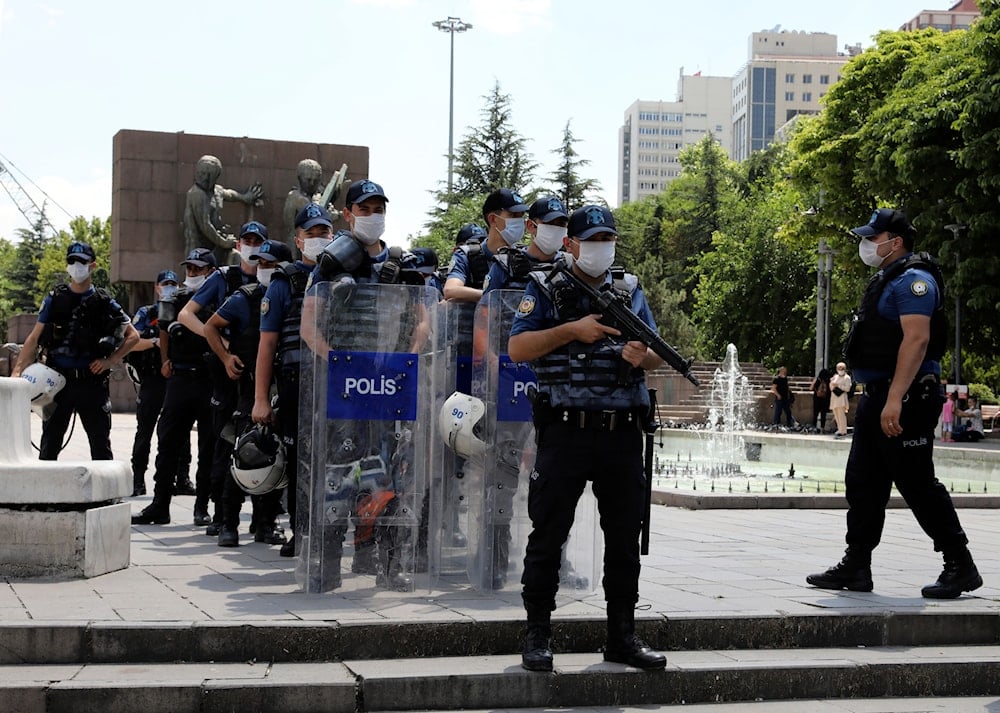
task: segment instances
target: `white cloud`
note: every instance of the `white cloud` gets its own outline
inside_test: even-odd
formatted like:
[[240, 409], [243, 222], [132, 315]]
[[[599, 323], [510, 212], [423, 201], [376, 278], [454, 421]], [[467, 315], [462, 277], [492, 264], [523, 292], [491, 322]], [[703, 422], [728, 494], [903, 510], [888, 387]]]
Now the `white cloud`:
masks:
[[536, 29], [547, 25], [551, 10], [551, 0], [505, 0], [501, 2], [494, 0], [472, 0], [473, 23], [477, 30], [481, 29], [498, 34], [514, 34]]

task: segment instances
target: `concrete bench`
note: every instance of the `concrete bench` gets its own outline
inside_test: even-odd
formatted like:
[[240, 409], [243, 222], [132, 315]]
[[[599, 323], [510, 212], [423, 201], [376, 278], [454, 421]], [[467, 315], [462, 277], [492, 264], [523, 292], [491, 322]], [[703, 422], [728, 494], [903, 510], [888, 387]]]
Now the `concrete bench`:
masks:
[[132, 478], [130, 465], [117, 461], [39, 461], [30, 444], [30, 385], [21, 378], [0, 377], [0, 420], [5, 430], [4, 438], [0, 438], [0, 577], [91, 577], [128, 567], [130, 555], [130, 506], [121, 499], [130, 495]]

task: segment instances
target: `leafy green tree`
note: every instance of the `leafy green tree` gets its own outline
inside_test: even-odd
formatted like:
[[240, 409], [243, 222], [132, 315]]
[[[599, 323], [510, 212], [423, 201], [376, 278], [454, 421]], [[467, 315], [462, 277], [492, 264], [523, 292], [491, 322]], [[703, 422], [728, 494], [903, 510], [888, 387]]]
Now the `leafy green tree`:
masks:
[[505, 187], [520, 191], [531, 183], [533, 174], [538, 164], [533, 162], [526, 148], [527, 140], [512, 125], [511, 96], [501, 91], [500, 83], [496, 82], [491, 92], [482, 98], [486, 101], [481, 112], [482, 124], [465, 135], [457, 147], [454, 166], [454, 189], [458, 196], [445, 196], [444, 203], [453, 204], [459, 196], [486, 194], [498, 188]]
[[593, 195], [602, 188], [596, 179], [581, 177], [581, 170], [591, 162], [580, 157], [574, 146], [579, 141], [574, 136], [570, 127], [572, 121], [568, 120], [564, 128], [561, 146], [551, 152], [559, 156], [560, 161], [558, 166], [548, 179], [554, 187], [553, 191], [563, 202], [570, 212], [588, 203], [604, 203], [603, 199]]
[[41, 259], [51, 239], [45, 236], [46, 221], [40, 219], [31, 230], [23, 229], [18, 230], [20, 241], [17, 245], [12, 266], [7, 276], [7, 287], [3, 298], [10, 300], [11, 308], [15, 314], [37, 312], [40, 306], [41, 296], [36, 285], [38, 279]]
[[7, 341], [7, 322], [16, 312], [13, 301], [8, 295], [12, 285], [10, 278], [13, 272], [17, 256], [17, 247], [8, 240], [0, 238], [0, 341]]
[[468, 223], [482, 224], [482, 207], [487, 194], [477, 194], [462, 198], [446, 208], [435, 207], [432, 212], [432, 218], [424, 225], [428, 232], [422, 235], [411, 238], [411, 247], [430, 247], [434, 249], [441, 265], [447, 265], [454, 249], [456, 236], [461, 227]]

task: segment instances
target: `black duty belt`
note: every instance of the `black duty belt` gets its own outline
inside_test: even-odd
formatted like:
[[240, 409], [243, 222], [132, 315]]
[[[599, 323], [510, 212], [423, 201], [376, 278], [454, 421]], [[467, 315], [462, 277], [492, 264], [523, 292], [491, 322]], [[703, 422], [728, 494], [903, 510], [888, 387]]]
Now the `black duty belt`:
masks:
[[68, 380], [96, 380], [104, 378], [108, 376], [110, 372], [102, 372], [98, 374], [94, 374], [87, 368], [82, 368], [78, 369], [53, 366], [52, 368], [64, 376]]
[[588, 410], [571, 408], [561, 409], [554, 409], [554, 423], [566, 423], [577, 428], [594, 430], [611, 431], [622, 429], [638, 429], [641, 420], [636, 410]]
[[[892, 383], [892, 378], [871, 381], [864, 385], [864, 394], [870, 397], [877, 396], [887, 393]], [[924, 373], [916, 376], [908, 390], [920, 385], [935, 384], [940, 384], [940, 379], [938, 375], [931, 373]]]
[[208, 376], [207, 367], [173, 367], [172, 372], [175, 375], [180, 375], [188, 377]]

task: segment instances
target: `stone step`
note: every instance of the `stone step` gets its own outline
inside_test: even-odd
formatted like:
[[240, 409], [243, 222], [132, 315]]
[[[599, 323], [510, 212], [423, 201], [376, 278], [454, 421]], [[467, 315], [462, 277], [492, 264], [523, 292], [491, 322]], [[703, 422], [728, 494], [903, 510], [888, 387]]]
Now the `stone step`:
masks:
[[[295, 662], [460, 656], [471, 657], [519, 653], [522, 643], [523, 619], [503, 619], [388, 622], [384, 624], [292, 621], [246, 622], [11, 622], [0, 625], [0, 665], [29, 664], [141, 664], [185, 661], [227, 663], [252, 661]], [[985, 645], [1000, 642], [1000, 618], [990, 612], [933, 611], [906, 613], [881, 612], [871, 613], [737, 617], [727, 616], [706, 617], [687, 615], [645, 618], [637, 611], [637, 632], [654, 647], [664, 651], [762, 648]], [[604, 619], [556, 619], [553, 632], [558, 651], [577, 653], [598, 651], [605, 639]]]
[[603, 661], [600, 653], [556, 653], [554, 674], [524, 671], [518, 655], [400, 659], [370, 659], [315, 663], [272, 663], [254, 660], [237, 663], [90, 664], [51, 666], [0, 666], [5, 709], [22, 713], [77, 713], [81, 711], [167, 713], [182, 711], [278, 711], [289, 713], [520, 708], [686, 704], [729, 701], [772, 701], [855, 697], [982, 696], [1000, 693], [1000, 646], [854, 647], [813, 649], [735, 649], [671, 652], [664, 672], [646, 672]]

